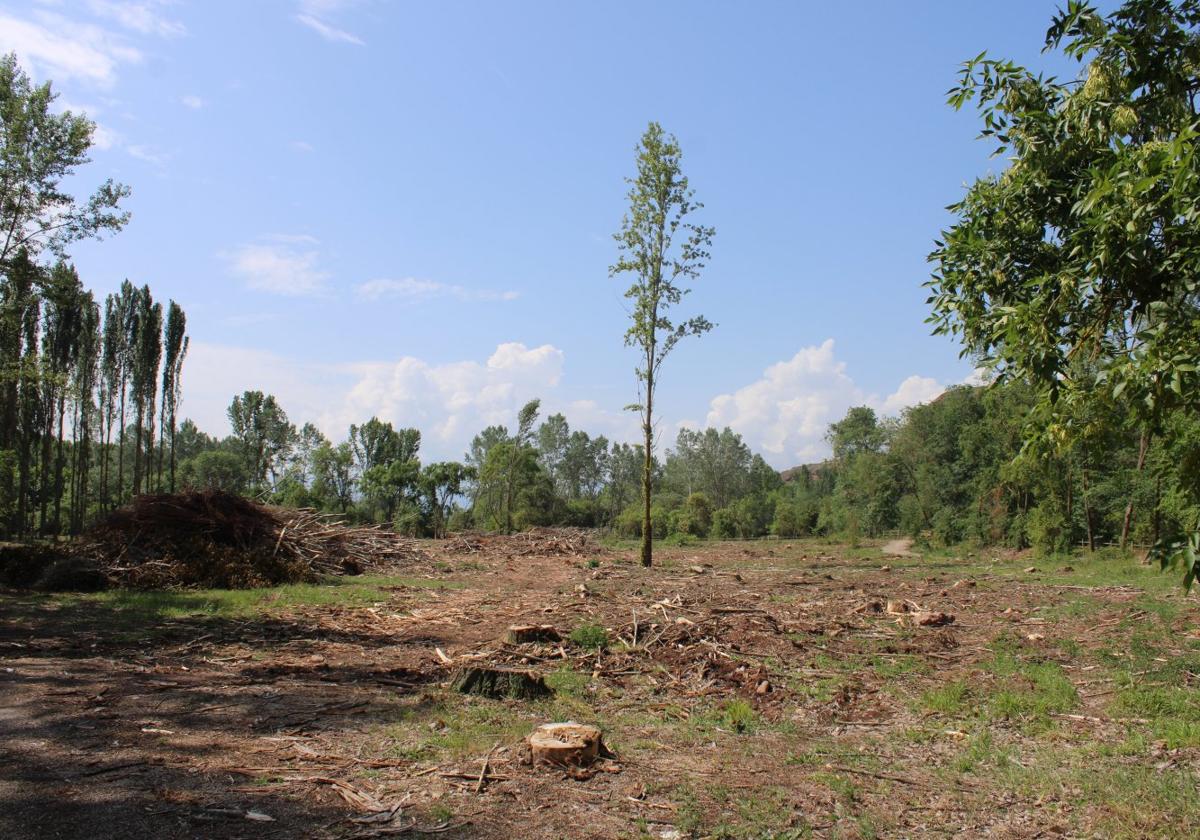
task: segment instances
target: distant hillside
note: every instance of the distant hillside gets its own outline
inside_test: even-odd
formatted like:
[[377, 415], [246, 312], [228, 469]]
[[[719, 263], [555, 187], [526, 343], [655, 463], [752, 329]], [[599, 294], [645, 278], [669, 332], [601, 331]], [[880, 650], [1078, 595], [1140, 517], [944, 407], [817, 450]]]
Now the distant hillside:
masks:
[[780, 476], [785, 483], [790, 483], [801, 470], [807, 470], [811, 478], [817, 478], [829, 465], [829, 461], [824, 461], [818, 463], [798, 465], [781, 471]]

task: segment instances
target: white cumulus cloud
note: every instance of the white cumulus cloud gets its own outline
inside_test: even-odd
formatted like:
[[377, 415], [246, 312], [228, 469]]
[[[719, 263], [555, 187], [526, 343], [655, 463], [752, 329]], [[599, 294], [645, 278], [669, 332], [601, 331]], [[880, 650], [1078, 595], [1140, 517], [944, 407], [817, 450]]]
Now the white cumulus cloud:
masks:
[[512, 425], [518, 409], [528, 400], [549, 395], [561, 381], [565, 354], [550, 344], [533, 347], [517, 342], [501, 343], [488, 359], [435, 363], [409, 356], [390, 361], [325, 364], [296, 362], [269, 351], [196, 342], [191, 347], [184, 374], [185, 414], [210, 433], [228, 434], [225, 411], [233, 396], [251, 388], [274, 394], [294, 423], [315, 422], [333, 439], [343, 438], [349, 425], [377, 416], [398, 425], [415, 427], [422, 430], [424, 458], [461, 458], [472, 437], [488, 424]]
[[930, 402], [942, 394], [946, 388], [934, 378], [913, 375], [904, 380], [896, 391], [883, 400], [881, 407], [885, 414], [894, 415], [899, 414], [903, 409], [920, 404]]
[[870, 405], [882, 414], [895, 415], [907, 407], [932, 400], [943, 392], [944, 386], [932, 378], [913, 375], [904, 380], [893, 393], [883, 397], [864, 391], [847, 372], [845, 363], [836, 358], [834, 341], [829, 339], [819, 345], [802, 348], [793, 358], [770, 365], [759, 379], [729, 394], [722, 394], [712, 399], [706, 421], [707, 425], [720, 428], [726, 426], [743, 435], [747, 443], [778, 468], [818, 461], [828, 456], [829, 450], [825, 437], [829, 424], [841, 418], [851, 406]]
[[713, 399], [706, 420], [709, 426], [719, 427], [729, 426], [744, 436], [749, 444], [778, 466], [793, 462], [818, 460], [826, 451], [823, 438], [829, 423], [839, 418], [849, 406], [866, 402], [866, 396], [845, 372], [845, 364], [834, 357], [834, 340], [829, 339], [820, 345], [803, 348], [792, 359], [774, 364], [767, 368], [760, 379], [730, 394], [720, 395]]

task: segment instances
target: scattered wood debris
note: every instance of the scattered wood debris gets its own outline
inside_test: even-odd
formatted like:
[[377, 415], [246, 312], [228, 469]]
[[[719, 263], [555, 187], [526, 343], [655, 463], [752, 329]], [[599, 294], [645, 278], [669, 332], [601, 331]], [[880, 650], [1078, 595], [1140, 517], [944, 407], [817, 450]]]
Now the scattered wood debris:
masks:
[[513, 534], [491, 534], [468, 532], [456, 534], [447, 541], [446, 548], [450, 553], [465, 554], [483, 554], [507, 558], [560, 556], [565, 557], [588, 556], [599, 554], [603, 552], [586, 529], [560, 527], [556, 528], [540, 527]]

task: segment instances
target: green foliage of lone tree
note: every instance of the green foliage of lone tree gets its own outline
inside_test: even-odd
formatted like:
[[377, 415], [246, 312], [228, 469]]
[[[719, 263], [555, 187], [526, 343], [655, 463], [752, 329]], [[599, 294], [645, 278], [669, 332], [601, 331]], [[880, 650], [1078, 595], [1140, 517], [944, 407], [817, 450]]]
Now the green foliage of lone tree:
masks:
[[[937, 268], [929, 284], [935, 332], [961, 336], [965, 352], [976, 354], [1003, 379], [1027, 379], [1042, 396], [1037, 435], [1065, 444], [1077, 433], [1070, 418], [1081, 413], [1077, 406], [1097, 398], [1125, 399], [1140, 437], [1138, 472], [1144, 467], [1149, 444], [1172, 408], [1200, 408], [1200, 166], [1195, 96], [1200, 88], [1200, 1], [1130, 0], [1106, 17], [1088, 3], [1072, 2], [1052, 20], [1044, 45], [1086, 66], [1079, 78], [1063, 81], [981, 54], [968, 62], [948, 101], [958, 109], [974, 99], [983, 121], [982, 136], [997, 143], [996, 155], [1009, 154], [1010, 166], [999, 175], [980, 178], [951, 210], [959, 217], [930, 255]], [[1182, 558], [1188, 585], [1195, 577], [1200, 535], [1195, 535], [1162, 555]], [[1125, 514], [1127, 534], [1133, 501]]]
[[629, 407], [640, 412], [643, 438], [641, 563], [648, 567], [652, 562], [651, 498], [653, 485], [653, 452], [654, 442], [653, 405], [661, 364], [682, 338], [708, 332], [714, 325], [701, 315], [676, 323], [668, 315], [689, 290], [680, 284], [698, 277], [710, 256], [708, 250], [716, 230], [687, 220], [692, 212], [704, 206], [696, 201], [681, 168], [681, 150], [674, 136], [666, 135], [658, 124], [651, 121], [637, 148], [637, 176], [627, 179], [629, 207], [617, 235], [619, 258], [609, 269], [610, 277], [631, 274], [636, 278], [624, 295], [633, 302], [630, 326], [625, 335], [625, 345], [638, 348], [641, 355], [637, 371], [641, 403]]

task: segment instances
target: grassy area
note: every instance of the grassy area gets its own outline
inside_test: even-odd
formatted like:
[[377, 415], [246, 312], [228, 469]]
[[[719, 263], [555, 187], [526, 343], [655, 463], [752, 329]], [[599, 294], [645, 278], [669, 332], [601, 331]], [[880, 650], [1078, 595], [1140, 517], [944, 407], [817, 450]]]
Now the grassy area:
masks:
[[330, 576], [317, 583], [237, 590], [222, 589], [158, 591], [109, 590], [96, 593], [66, 593], [13, 596], [7, 599], [12, 610], [50, 609], [79, 612], [83, 615], [107, 614], [113, 629], [151, 629], [155, 621], [197, 618], [233, 619], [276, 614], [295, 608], [333, 606], [362, 607], [387, 603], [396, 588], [439, 590], [462, 588], [463, 584], [454, 581], [402, 576], [378, 576], [344, 577]]

